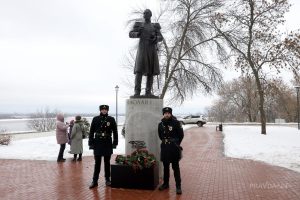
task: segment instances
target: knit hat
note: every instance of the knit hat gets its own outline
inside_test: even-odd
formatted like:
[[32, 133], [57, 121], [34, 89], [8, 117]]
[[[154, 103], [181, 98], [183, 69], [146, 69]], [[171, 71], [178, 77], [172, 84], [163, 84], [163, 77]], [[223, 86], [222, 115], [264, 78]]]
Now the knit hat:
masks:
[[99, 110], [106, 109], [108, 111], [109, 110], [109, 106], [107, 105], [100, 105], [99, 108]]
[[80, 117], [79, 115], [75, 117], [75, 119], [76, 121], [80, 121], [81, 119], [81, 115]]
[[163, 114], [167, 112], [171, 114], [172, 116], [172, 108], [168, 107], [166, 107], [162, 109], [162, 112]]

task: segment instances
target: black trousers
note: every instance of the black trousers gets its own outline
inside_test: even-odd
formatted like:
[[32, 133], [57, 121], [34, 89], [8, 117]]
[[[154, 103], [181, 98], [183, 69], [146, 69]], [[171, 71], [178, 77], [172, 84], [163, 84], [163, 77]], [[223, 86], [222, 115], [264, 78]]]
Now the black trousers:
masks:
[[[176, 181], [176, 186], [179, 187], [181, 186], [181, 178], [180, 174], [179, 161], [174, 161], [176, 162], [172, 162], [172, 168], [174, 173], [175, 183]], [[164, 184], [168, 185], [169, 184], [170, 168], [170, 162], [163, 162], [164, 170]]]
[[60, 148], [57, 160], [59, 161], [59, 160], [63, 159], [63, 156], [66, 144], [60, 144]]
[[102, 157], [104, 157], [104, 166], [105, 174], [105, 178], [108, 179], [110, 178], [110, 163], [111, 155], [107, 156], [100, 156], [95, 155], [94, 157], [95, 161], [94, 172], [93, 178], [93, 182], [98, 182], [99, 176], [101, 165], [101, 161]]
[[[81, 159], [82, 158], [82, 154], [83, 153], [79, 154], [79, 158]], [[74, 154], [74, 159], [76, 159], [77, 158], [77, 154]]]

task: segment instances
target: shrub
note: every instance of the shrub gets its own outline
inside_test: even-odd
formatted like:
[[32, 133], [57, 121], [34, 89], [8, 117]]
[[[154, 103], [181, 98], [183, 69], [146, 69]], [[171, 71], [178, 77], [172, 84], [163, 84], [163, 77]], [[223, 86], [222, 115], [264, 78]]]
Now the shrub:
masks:
[[46, 107], [45, 109], [41, 109], [31, 115], [31, 119], [32, 118], [28, 123], [27, 126], [30, 128], [35, 130], [39, 132], [45, 132], [55, 130], [56, 126], [56, 112], [50, 112], [49, 108]]
[[89, 135], [90, 130], [90, 126], [91, 126], [89, 122], [86, 118], [82, 118], [83, 123], [84, 127], [85, 136], [88, 137]]
[[9, 144], [11, 140], [11, 136], [6, 134], [1, 134], [0, 137], [0, 145], [8, 145]]

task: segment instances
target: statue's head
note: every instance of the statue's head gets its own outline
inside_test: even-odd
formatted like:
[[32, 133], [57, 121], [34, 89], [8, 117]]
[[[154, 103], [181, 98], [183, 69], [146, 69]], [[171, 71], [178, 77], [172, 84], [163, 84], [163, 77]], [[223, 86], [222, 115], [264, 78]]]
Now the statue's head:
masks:
[[150, 9], [146, 9], [143, 14], [145, 20], [150, 20], [150, 19], [152, 15], [152, 13]]

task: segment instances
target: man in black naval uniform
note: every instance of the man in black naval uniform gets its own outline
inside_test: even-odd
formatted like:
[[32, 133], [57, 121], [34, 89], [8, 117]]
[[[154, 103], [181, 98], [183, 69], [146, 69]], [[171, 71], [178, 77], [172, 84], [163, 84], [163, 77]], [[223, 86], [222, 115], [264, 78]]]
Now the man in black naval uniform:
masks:
[[179, 122], [172, 114], [172, 108], [168, 107], [164, 107], [162, 111], [163, 115], [163, 119], [161, 121], [158, 126], [158, 132], [160, 140], [162, 141], [161, 146], [161, 160], [163, 163], [164, 171], [163, 184], [159, 188], [159, 190], [163, 190], [169, 188], [170, 165], [171, 162], [173, 168], [176, 185], [176, 194], [182, 194], [181, 185], [181, 179], [180, 174], [179, 161], [181, 158], [182, 149], [180, 145], [183, 138], [184, 137], [183, 130]]
[[[110, 178], [110, 164], [111, 154], [113, 153], [113, 149], [118, 145], [118, 136], [117, 125], [114, 118], [108, 115], [109, 105], [99, 105], [100, 115], [93, 118], [90, 129], [89, 139], [88, 143], [90, 148], [94, 150], [94, 154], [95, 164], [94, 168], [93, 181], [89, 187], [90, 189], [98, 186], [98, 182], [100, 170], [102, 156], [104, 157], [105, 175], [106, 185], [109, 186], [111, 185]], [[111, 139], [113, 135], [113, 140]]]

